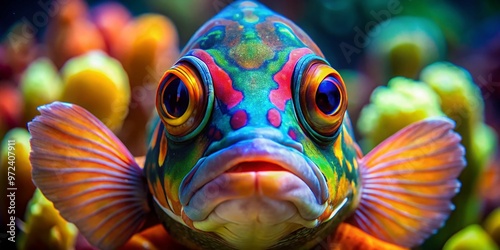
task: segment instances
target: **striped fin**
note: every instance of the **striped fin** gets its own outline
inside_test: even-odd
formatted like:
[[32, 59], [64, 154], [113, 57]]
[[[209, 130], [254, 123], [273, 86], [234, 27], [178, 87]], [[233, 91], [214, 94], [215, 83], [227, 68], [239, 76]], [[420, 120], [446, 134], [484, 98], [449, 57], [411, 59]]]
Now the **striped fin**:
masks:
[[460, 185], [457, 178], [465, 166], [464, 149], [460, 143], [461, 137], [452, 130], [455, 122], [446, 118], [434, 118], [415, 123], [401, 130], [383, 142], [360, 160], [362, 186], [360, 204], [353, 217], [353, 223], [361, 229], [378, 238], [391, 243], [407, 247], [412, 247], [420, 244], [430, 235], [443, 225], [449, 214], [454, 208], [451, 199], [458, 192]]
[[89, 242], [101, 249], [114, 249], [124, 244], [134, 233], [138, 232], [143, 224], [149, 209], [147, 202], [147, 189], [142, 171], [126, 148], [107, 127], [89, 112], [79, 106], [60, 102], [56, 102], [38, 108], [41, 114], [28, 124], [29, 130], [32, 136], [31, 141], [32, 151], [30, 155], [33, 179], [36, 185], [48, 199], [52, 201], [63, 217], [76, 225]]

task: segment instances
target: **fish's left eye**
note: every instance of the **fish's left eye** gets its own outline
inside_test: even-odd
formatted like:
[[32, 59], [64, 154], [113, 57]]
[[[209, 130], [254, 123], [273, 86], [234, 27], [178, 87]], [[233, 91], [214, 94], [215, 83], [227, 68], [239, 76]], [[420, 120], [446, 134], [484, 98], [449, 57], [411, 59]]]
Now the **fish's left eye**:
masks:
[[328, 143], [334, 138], [342, 123], [347, 107], [347, 95], [343, 81], [339, 74], [322, 59], [313, 55], [306, 55], [298, 61], [294, 73], [294, 103], [300, 121], [303, 128], [319, 142]]
[[342, 95], [340, 87], [339, 88], [340, 83], [335, 77], [331, 76], [326, 76], [320, 83], [316, 92], [315, 99], [316, 104], [320, 111], [326, 115], [330, 115], [334, 114], [337, 109], [341, 106], [342, 99], [341, 95]]
[[213, 102], [213, 88], [210, 75], [207, 67], [202, 61], [194, 57], [187, 56], [181, 60], [165, 73], [158, 87], [156, 104], [157, 110], [170, 138], [176, 141], [183, 141], [193, 137], [201, 130], [206, 123], [211, 111]]

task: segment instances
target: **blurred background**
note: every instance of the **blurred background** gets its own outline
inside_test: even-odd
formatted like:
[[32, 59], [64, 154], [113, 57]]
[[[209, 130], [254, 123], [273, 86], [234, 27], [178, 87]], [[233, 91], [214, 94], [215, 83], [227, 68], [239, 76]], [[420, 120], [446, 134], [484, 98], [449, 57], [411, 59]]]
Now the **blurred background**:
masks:
[[[500, 190], [500, 159], [497, 136], [500, 131], [500, 1], [442, 0], [342, 0], [280, 1], [262, 0], [270, 9], [294, 21], [317, 43], [330, 63], [341, 73], [348, 88], [350, 116], [363, 151], [367, 152], [381, 141], [408, 124], [431, 116], [447, 116], [455, 120], [466, 150], [467, 167], [460, 178], [462, 185], [461, 191], [454, 201], [456, 207], [446, 225], [424, 243], [421, 249], [498, 249], [500, 245]], [[17, 157], [16, 186], [23, 187], [17, 198], [16, 216], [20, 219], [22, 235], [17, 247], [24, 249], [43, 246], [49, 249], [66, 249], [83, 244], [77, 230], [63, 220], [32, 184], [28, 157], [30, 148], [26, 124], [38, 114], [37, 107], [57, 100], [80, 104], [102, 120], [125, 144], [136, 157], [144, 154], [149, 120], [154, 111], [154, 96], [157, 84], [162, 75], [177, 59], [183, 47], [198, 28], [232, 1], [228, 0], [195, 0], [175, 1], [159, 0], [131, 1], [40, 0], [36, 1], [3, 1], [0, 5], [0, 135], [2, 140], [0, 177], [2, 185], [7, 178], [9, 140], [14, 140]], [[6, 232], [7, 212], [2, 209], [2, 232]], [[5, 190], [2, 186], [0, 200], [2, 208], [7, 206]], [[40, 214], [51, 214], [43, 219]]]

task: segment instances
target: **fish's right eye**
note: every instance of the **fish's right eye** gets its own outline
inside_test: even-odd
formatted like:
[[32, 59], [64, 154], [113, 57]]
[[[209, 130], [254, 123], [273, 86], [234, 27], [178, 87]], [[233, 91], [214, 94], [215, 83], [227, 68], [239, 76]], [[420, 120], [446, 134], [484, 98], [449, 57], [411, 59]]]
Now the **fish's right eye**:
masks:
[[188, 57], [180, 61], [165, 73], [158, 87], [156, 104], [157, 110], [170, 138], [177, 141], [183, 141], [193, 137], [206, 123], [207, 117], [211, 111], [211, 106], [213, 102], [211, 79], [208, 70], [202, 61], [193, 57]]
[[187, 110], [190, 100], [187, 86], [179, 77], [173, 76], [170, 81], [165, 87], [162, 95], [163, 99], [163, 108], [167, 116], [174, 118], [180, 118]]

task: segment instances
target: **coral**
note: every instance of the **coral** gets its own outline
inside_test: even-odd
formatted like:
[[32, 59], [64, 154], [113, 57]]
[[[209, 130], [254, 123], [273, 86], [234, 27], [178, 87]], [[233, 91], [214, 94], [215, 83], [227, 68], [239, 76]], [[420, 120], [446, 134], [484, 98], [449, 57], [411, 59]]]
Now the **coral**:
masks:
[[31, 63], [22, 75], [19, 88], [20, 88], [24, 101], [24, 117], [23, 119], [25, 123], [31, 121], [38, 113], [37, 108], [42, 105], [50, 103], [59, 99], [62, 91], [62, 81], [54, 64], [47, 58], [42, 57], [37, 59]]
[[25, 221], [23, 231], [18, 242], [18, 248], [21, 249], [74, 249], [78, 231], [76, 227], [62, 218], [51, 202], [45, 198], [41, 192], [37, 189], [28, 205], [28, 209], [25, 217]]
[[444, 116], [440, 106], [439, 96], [435, 94], [433, 90], [423, 83], [402, 77], [395, 77], [389, 81], [388, 86], [379, 86], [373, 92], [370, 99], [370, 103], [362, 109], [357, 125], [358, 129], [363, 137], [362, 146], [365, 152], [369, 150], [397, 131], [414, 122], [433, 116]]
[[61, 70], [63, 82], [63, 88], [61, 97], [61, 101], [77, 104], [87, 109], [103, 122], [107, 126], [115, 132], [119, 130], [127, 114], [130, 101], [130, 93], [128, 77], [122, 66], [118, 61], [99, 51], [92, 51], [78, 57], [73, 58], [67, 62]]
[[474, 224], [466, 227], [449, 238], [445, 245], [444, 244], [443, 250], [450, 250], [471, 249], [494, 250], [498, 250], [499, 248], [495, 243], [483, 229], [477, 224]]

